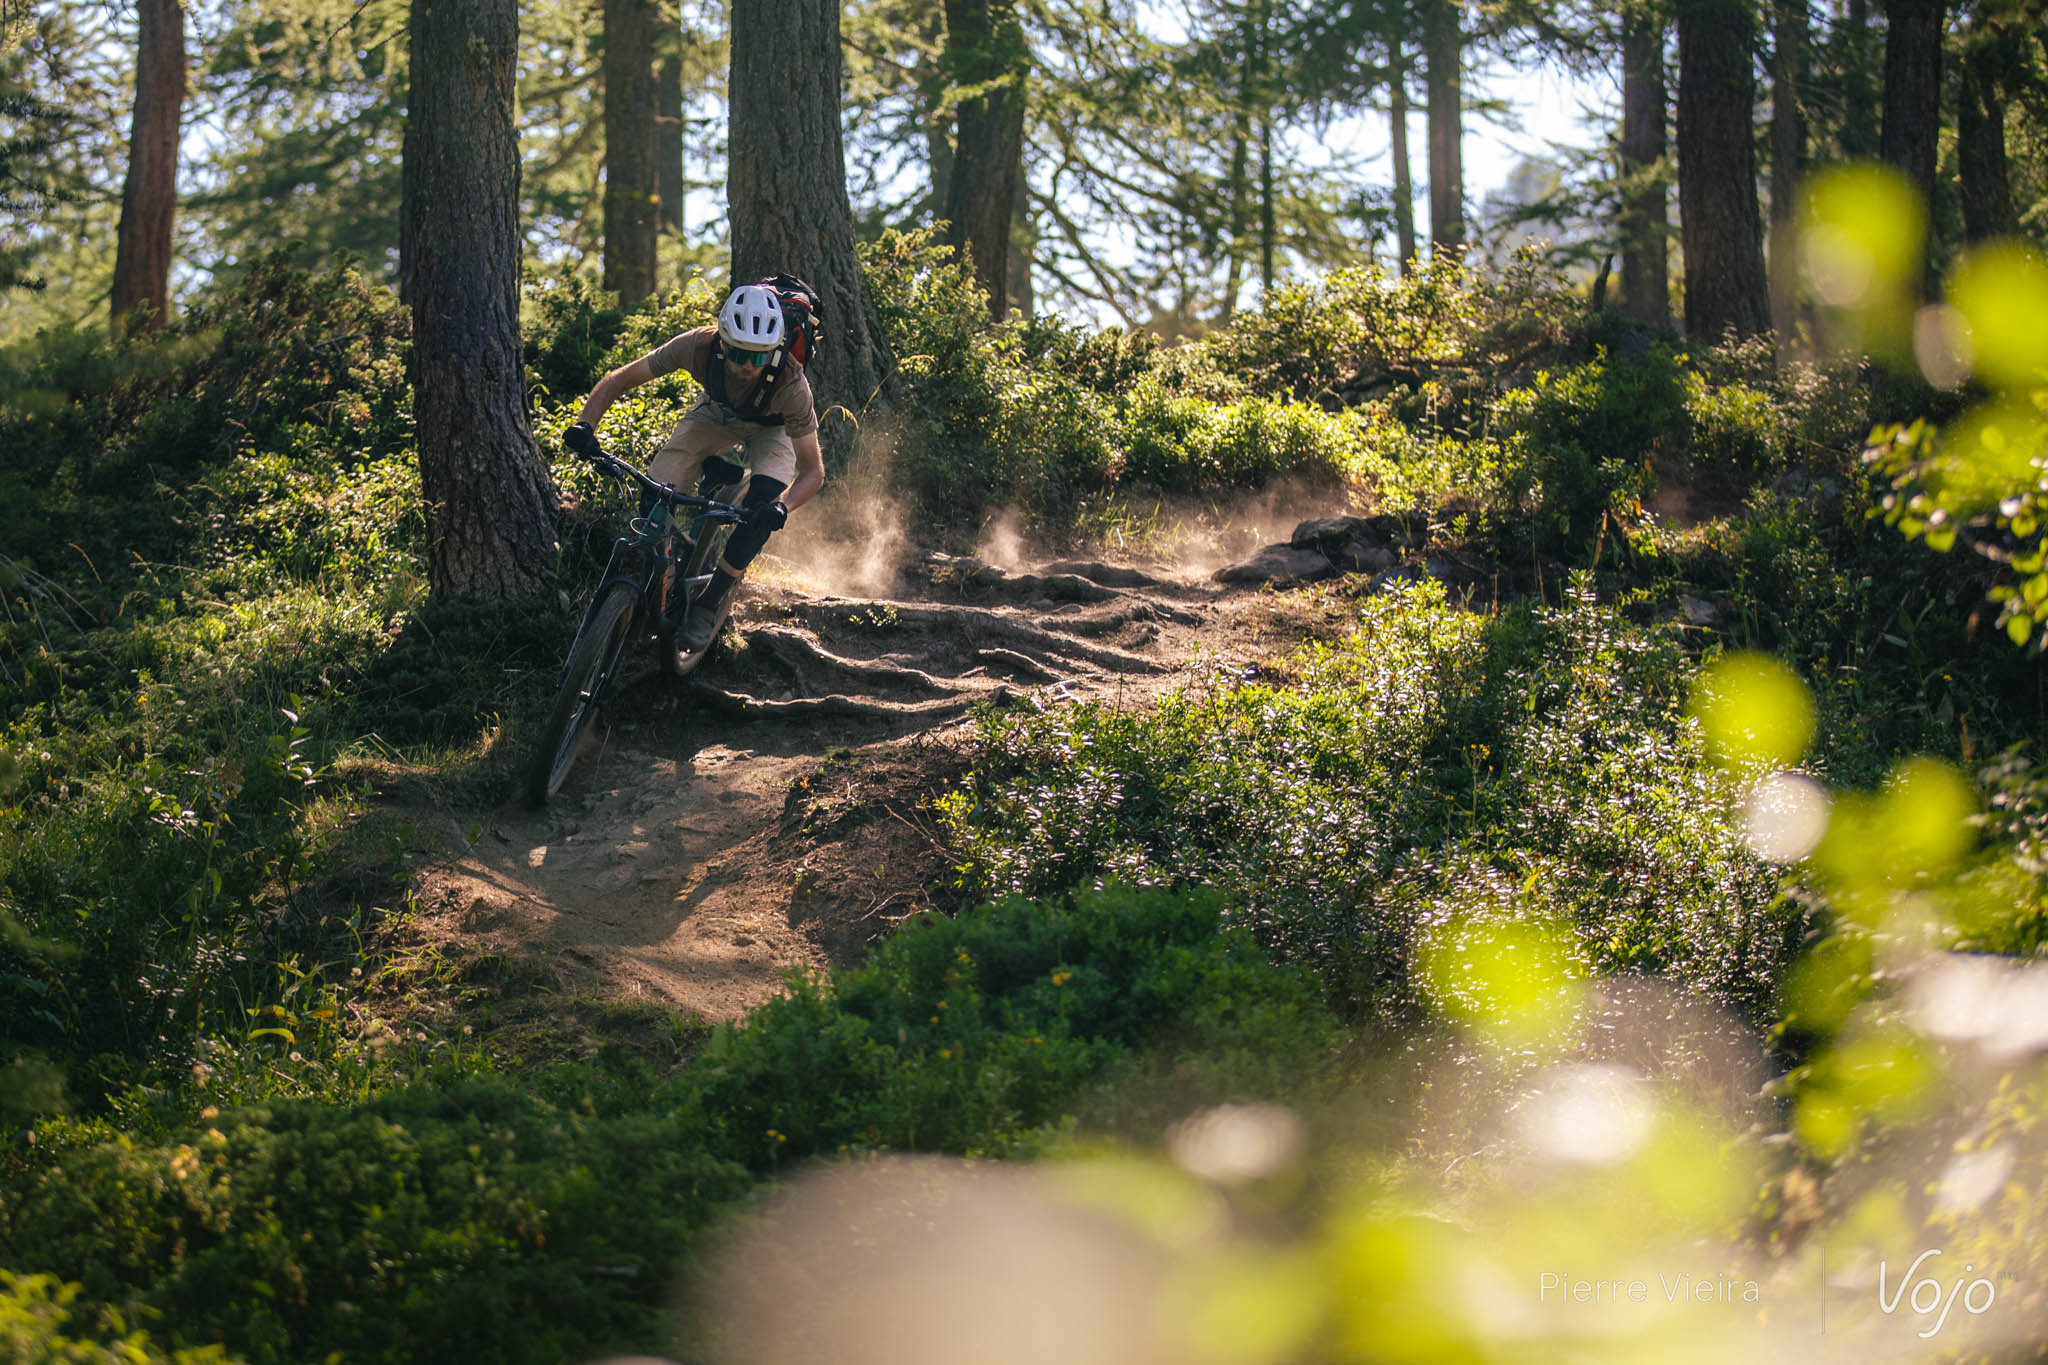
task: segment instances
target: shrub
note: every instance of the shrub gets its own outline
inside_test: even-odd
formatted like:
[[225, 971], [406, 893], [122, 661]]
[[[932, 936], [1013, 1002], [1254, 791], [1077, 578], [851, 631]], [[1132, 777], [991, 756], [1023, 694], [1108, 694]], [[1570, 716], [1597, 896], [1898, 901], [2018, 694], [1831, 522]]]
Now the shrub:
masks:
[[542, 280], [529, 275], [522, 293], [521, 328], [529, 393], [559, 404], [580, 400], [610, 366], [605, 363], [627, 325], [627, 315], [618, 305], [616, 297], [601, 290], [587, 277], [571, 271]]
[[692, 1072], [719, 1151], [758, 1167], [852, 1146], [959, 1152], [1004, 1151], [1133, 1051], [1161, 1041], [1192, 1051], [1231, 1043], [1304, 1062], [1329, 1045], [1333, 1034], [1304, 977], [1270, 967], [1242, 931], [1219, 932], [1224, 899], [1113, 886], [1050, 902], [1011, 897], [956, 918], [925, 918], [893, 937], [868, 964], [796, 988], [758, 1008], [742, 1027], [717, 1034]]
[[252, 1361], [297, 1361], [337, 1353], [359, 1360], [461, 1359], [556, 1360], [651, 1338], [687, 1234], [748, 1184], [742, 1171], [705, 1155], [686, 1117], [656, 1114], [602, 1120], [535, 1099], [512, 1082], [479, 1078], [442, 1092], [404, 1091], [352, 1112], [302, 1102], [228, 1113], [164, 1146], [106, 1143], [72, 1151], [18, 1188], [5, 1203], [5, 1256], [59, 1273], [129, 1319], [158, 1318], [173, 1342], [223, 1345]]
[[1685, 374], [1677, 357], [1660, 343], [1636, 361], [1614, 362], [1604, 356], [1561, 372], [1539, 371], [1528, 386], [1510, 391], [1494, 406], [1493, 423], [1511, 453], [1510, 488], [1519, 510], [1537, 522], [1538, 539], [1578, 549], [1593, 539], [1604, 515], [1621, 500], [1632, 501], [1645, 489], [1649, 463], [1661, 452], [1682, 445], [1687, 429], [1686, 401], [1697, 380]]
[[98, 1326], [74, 1323], [78, 1285], [61, 1285], [51, 1276], [17, 1276], [0, 1270], [0, 1354], [9, 1360], [47, 1365], [208, 1365], [232, 1365], [232, 1359], [215, 1347], [167, 1353], [152, 1342], [146, 1332], [128, 1329], [116, 1314], [103, 1314]]
[[1353, 638], [1303, 653], [1295, 685], [1244, 684], [1170, 695], [1151, 713], [1091, 706], [984, 720], [985, 767], [943, 806], [970, 887], [1044, 896], [1110, 876], [1145, 884], [1216, 886], [1242, 902], [1241, 920], [1282, 960], [1313, 965], [1338, 1002], [1353, 1010], [1403, 1010], [1408, 1003], [1407, 960], [1418, 928], [1474, 908], [1507, 905], [1574, 923], [1592, 965], [1660, 971], [1754, 1008], [1787, 951], [1774, 875], [1745, 852], [1718, 813], [1724, 795], [1677, 716], [1684, 666], [1673, 648], [1582, 596], [1561, 612], [1525, 609], [1490, 623], [1447, 607], [1438, 586], [1428, 584], [1371, 598]]

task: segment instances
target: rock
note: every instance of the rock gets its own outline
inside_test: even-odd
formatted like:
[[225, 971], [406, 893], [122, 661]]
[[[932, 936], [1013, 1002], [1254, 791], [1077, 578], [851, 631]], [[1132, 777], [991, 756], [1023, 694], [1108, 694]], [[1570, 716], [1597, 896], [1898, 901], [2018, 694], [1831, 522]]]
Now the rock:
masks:
[[1721, 608], [1714, 603], [1686, 594], [1680, 594], [1679, 600], [1680, 612], [1688, 624], [1696, 626], [1711, 625], [1721, 617]]
[[1216, 571], [1213, 578], [1223, 583], [1264, 583], [1283, 584], [1308, 583], [1333, 576], [1338, 571], [1328, 556], [1319, 550], [1276, 545], [1267, 547], [1248, 559]]
[[1298, 549], [1314, 549], [1326, 556], [1339, 571], [1378, 573], [1390, 568], [1398, 559], [1392, 546], [1409, 544], [1411, 539], [1405, 526], [1399, 518], [1382, 515], [1368, 518], [1348, 516], [1312, 519], [1299, 523], [1292, 534], [1291, 545]]

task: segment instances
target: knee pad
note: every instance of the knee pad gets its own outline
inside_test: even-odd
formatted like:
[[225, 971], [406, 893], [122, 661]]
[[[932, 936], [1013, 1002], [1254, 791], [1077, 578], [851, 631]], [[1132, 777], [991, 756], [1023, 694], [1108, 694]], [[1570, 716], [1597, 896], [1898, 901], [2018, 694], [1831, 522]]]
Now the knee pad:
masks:
[[[749, 525], [736, 526], [726, 544], [722, 558], [727, 565], [738, 570], [746, 569], [764, 546], [772, 532]], [[757, 475], [752, 479], [742, 505], [750, 509], [767, 505], [777, 500], [786, 489], [786, 485], [777, 480]]]
[[708, 497], [718, 490], [736, 485], [746, 476], [746, 468], [716, 455], [705, 458], [700, 468], [700, 479], [698, 485], [698, 497]]

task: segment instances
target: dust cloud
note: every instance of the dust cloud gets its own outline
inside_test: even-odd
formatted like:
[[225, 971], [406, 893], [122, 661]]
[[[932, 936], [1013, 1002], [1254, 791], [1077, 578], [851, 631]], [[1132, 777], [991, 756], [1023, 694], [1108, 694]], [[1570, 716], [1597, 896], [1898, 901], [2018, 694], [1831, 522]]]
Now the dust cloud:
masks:
[[1240, 491], [1223, 497], [1183, 496], [1157, 499], [1149, 510], [1128, 508], [1127, 525], [1105, 537], [1105, 549], [1114, 554], [1127, 546], [1185, 578], [1204, 578], [1223, 566], [1245, 559], [1268, 545], [1287, 542], [1301, 520], [1349, 514], [1355, 510], [1346, 491], [1322, 481], [1282, 480], [1255, 492]]
[[1006, 572], [1013, 572], [1024, 568], [1027, 563], [1021, 516], [1014, 508], [1004, 508], [997, 512], [984, 528], [975, 550], [976, 557]]
[[858, 597], [884, 597], [894, 592], [911, 549], [908, 510], [893, 475], [897, 442], [892, 432], [874, 426], [861, 435], [847, 469], [827, 483], [815, 499], [792, 516], [786, 529], [772, 540], [764, 558], [776, 561], [775, 567], [812, 592]]

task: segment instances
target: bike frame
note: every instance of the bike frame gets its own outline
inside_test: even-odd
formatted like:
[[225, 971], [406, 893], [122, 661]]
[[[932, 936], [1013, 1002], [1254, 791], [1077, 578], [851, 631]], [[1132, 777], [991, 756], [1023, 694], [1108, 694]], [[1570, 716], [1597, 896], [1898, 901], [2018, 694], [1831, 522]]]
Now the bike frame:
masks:
[[[687, 602], [694, 602], [717, 569], [714, 555], [699, 574], [687, 574], [689, 555], [676, 553], [680, 532], [668, 511], [687, 507], [697, 512], [689, 541], [701, 546], [719, 525], [734, 525], [744, 518], [745, 510], [727, 502], [680, 493], [670, 485], [660, 483], [607, 454], [591, 461], [601, 472], [640, 486], [651, 498], [652, 508], [630, 520], [628, 534], [615, 539], [603, 576], [590, 595], [570, 649], [571, 654], [612, 585], [623, 582], [635, 588], [634, 622], [658, 612], [661, 581], [672, 566], [677, 571], [670, 590], [683, 592]], [[602, 685], [592, 700], [595, 706], [608, 700], [616, 671], [608, 666]], [[566, 660], [554, 684], [560, 687], [568, 667]]]

